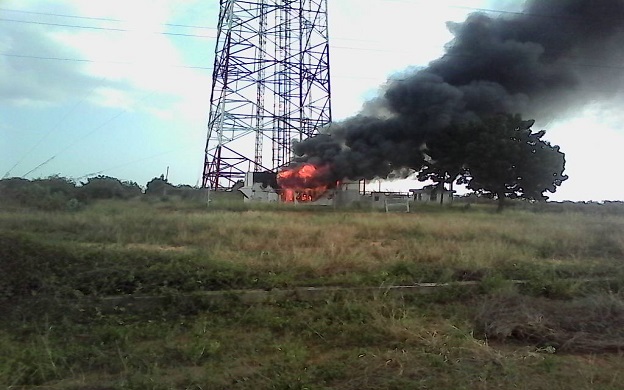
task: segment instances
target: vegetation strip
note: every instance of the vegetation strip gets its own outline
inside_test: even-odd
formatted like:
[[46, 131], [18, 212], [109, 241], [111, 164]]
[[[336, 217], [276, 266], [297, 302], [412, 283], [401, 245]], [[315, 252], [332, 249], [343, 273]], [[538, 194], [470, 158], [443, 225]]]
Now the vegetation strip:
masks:
[[[104, 313], [122, 310], [126, 312], [139, 312], [153, 310], [170, 303], [174, 302], [178, 304], [189, 303], [196, 303], [204, 305], [220, 304], [234, 301], [238, 303], [247, 304], [275, 303], [291, 301], [306, 302], [316, 302], [330, 299], [338, 294], [347, 293], [378, 295], [394, 297], [402, 297], [408, 295], [419, 295], [428, 294], [445, 289], [458, 289], [466, 291], [475, 290], [484, 285], [482, 281], [460, 281], [445, 283], [417, 283], [413, 285], [382, 286], [376, 287], [306, 287], [287, 289], [279, 289], [261, 290], [255, 289], [207, 291], [169, 295], [137, 295], [109, 296], [98, 298], [83, 298], [65, 301], [80, 306], [85, 305], [97, 308]], [[560, 282], [581, 284], [614, 282], [613, 278], [588, 278], [578, 279], [561, 279]], [[510, 280], [504, 282], [515, 286], [531, 284], [529, 280]]]
[[623, 204], [520, 204], [500, 215], [485, 205], [419, 208], [402, 214], [253, 206], [214, 198], [209, 209], [200, 201], [145, 196], [138, 199], [72, 203], [55, 212], [0, 202], [0, 383], [9, 388], [100, 389], [210, 389], [219, 390], [320, 389], [327, 390], [512, 388], [538, 390], [621, 389], [624, 343], [624, 217]]

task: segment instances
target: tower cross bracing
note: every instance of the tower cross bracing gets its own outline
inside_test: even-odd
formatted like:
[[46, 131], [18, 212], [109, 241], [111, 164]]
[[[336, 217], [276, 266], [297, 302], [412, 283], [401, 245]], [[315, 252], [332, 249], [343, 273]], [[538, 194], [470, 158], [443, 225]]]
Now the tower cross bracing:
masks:
[[292, 157], [292, 143], [314, 135], [331, 122], [329, 48], [327, 14], [327, 0], [220, 0], [220, 7], [207, 136], [202, 185], [214, 189], [228, 188], [243, 178], [247, 171], [274, 171], [289, 163]]

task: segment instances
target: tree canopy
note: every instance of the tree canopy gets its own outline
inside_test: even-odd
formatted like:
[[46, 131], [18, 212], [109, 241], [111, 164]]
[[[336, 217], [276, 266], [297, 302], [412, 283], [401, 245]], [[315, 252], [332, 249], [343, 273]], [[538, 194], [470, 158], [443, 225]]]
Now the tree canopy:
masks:
[[426, 143], [426, 156], [424, 165], [418, 173], [418, 179], [422, 181], [429, 180], [433, 181], [437, 188], [443, 188], [446, 183], [451, 184], [466, 174], [466, 169], [467, 155], [466, 144], [470, 141], [472, 136], [471, 131], [473, 130], [471, 126], [461, 125], [455, 124], [442, 129], [434, 134]]
[[124, 199], [139, 196], [141, 195], [142, 191], [137, 183], [129, 181], [119, 181], [121, 180], [109, 176], [99, 175], [99, 176], [88, 178], [86, 182], [81, 184], [79, 196], [83, 199], [97, 199], [120, 198]]
[[437, 183], [451, 183], [456, 181], [479, 194], [498, 199], [499, 210], [502, 210], [505, 199], [523, 198], [529, 200], [547, 200], [546, 191], [553, 193], [568, 177], [563, 173], [565, 168], [565, 156], [558, 147], [541, 138], [546, 134], [543, 130], [535, 133], [531, 130], [534, 120], [524, 120], [518, 115], [502, 114], [485, 118], [482, 122], [451, 126], [439, 132], [428, 141], [426, 152], [429, 157], [427, 164], [419, 173], [419, 180], [430, 179]]

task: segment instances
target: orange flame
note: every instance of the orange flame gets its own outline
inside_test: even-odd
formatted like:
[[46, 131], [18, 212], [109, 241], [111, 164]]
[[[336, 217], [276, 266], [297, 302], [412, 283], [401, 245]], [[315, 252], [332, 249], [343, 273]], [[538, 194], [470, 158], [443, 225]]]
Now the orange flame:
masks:
[[325, 179], [329, 169], [327, 166], [318, 167], [312, 164], [307, 163], [302, 165], [284, 169], [277, 174], [277, 182], [282, 189], [281, 198], [282, 202], [312, 202], [318, 200], [327, 190], [329, 186]]

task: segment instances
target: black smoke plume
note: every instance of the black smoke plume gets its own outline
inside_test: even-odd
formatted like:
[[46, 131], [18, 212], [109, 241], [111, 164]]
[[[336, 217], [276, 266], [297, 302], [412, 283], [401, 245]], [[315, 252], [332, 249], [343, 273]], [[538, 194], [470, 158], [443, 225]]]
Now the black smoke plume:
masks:
[[[332, 165], [332, 180], [384, 178], [397, 171], [420, 170], [424, 161], [423, 148], [428, 138], [435, 135], [436, 131], [449, 125], [478, 121], [486, 116], [501, 113], [518, 113], [525, 117], [537, 117], [544, 121], [562, 117], [588, 103], [621, 96], [624, 79], [624, 0], [532, 0], [526, 2], [524, 11], [517, 13], [472, 13], [461, 23], [447, 23], [455, 39], [447, 44], [445, 55], [425, 67], [390, 79], [377, 99], [366, 104], [360, 114], [333, 125], [322, 134], [295, 144], [294, 149], [299, 161]], [[425, 37], [413, 37], [416, 46]]]

